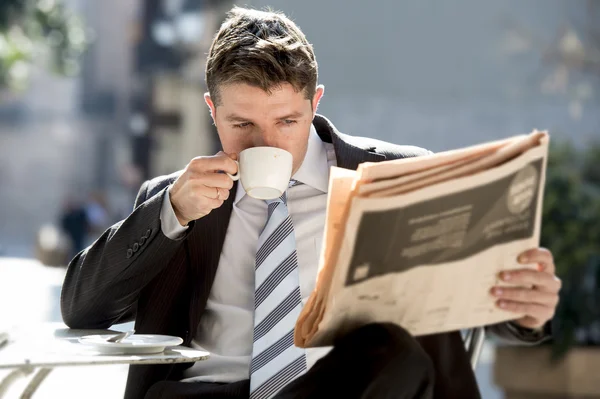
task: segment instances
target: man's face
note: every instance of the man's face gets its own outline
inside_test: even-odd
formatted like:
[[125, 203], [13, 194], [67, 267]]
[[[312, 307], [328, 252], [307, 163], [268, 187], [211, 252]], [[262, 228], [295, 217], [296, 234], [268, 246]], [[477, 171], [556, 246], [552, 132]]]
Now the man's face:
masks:
[[323, 93], [323, 87], [319, 87], [312, 101], [305, 98], [304, 92], [296, 92], [291, 84], [286, 83], [279, 87], [273, 89], [270, 94], [259, 88], [244, 84], [233, 84], [220, 87], [221, 100], [216, 109], [208, 94], [204, 97], [210, 108], [220, 139], [224, 151], [228, 153], [239, 153], [245, 149], [260, 146], [267, 146], [280, 148], [289, 151], [293, 156], [293, 174], [297, 171], [303, 161], [307, 149], [310, 127], [316, 111], [318, 103]]

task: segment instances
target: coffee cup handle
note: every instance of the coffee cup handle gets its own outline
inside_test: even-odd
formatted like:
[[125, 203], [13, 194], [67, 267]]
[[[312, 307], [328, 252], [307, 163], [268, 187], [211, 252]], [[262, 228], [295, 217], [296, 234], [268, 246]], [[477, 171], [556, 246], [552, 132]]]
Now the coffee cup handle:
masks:
[[234, 161], [237, 165], [238, 169], [238, 171], [235, 175], [231, 175], [231, 174], [224, 172], [234, 181], [235, 181], [239, 180], [240, 176], [239, 169], [239, 162], [234, 160]]

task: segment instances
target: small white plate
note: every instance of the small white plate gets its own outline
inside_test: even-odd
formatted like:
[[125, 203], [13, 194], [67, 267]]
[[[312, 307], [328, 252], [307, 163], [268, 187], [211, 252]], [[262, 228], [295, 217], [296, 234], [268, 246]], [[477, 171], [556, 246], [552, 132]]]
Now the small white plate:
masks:
[[119, 354], [150, 354], [163, 352], [166, 347], [177, 346], [183, 343], [183, 339], [179, 337], [173, 336], [145, 334], [134, 334], [119, 343], [107, 342], [107, 339], [114, 336], [116, 334], [108, 334], [104, 335], [90, 335], [79, 338], [78, 341], [82, 344], [93, 348], [101, 353], [114, 355]]

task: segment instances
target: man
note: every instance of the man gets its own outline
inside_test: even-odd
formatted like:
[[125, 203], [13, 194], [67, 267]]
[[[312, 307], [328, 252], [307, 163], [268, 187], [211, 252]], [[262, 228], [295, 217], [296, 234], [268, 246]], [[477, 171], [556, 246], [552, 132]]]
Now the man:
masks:
[[[207, 59], [206, 78], [209, 91], [205, 97], [225, 152], [191, 160], [185, 170], [143, 183], [131, 215], [105, 232], [97, 242], [72, 260], [66, 277], [61, 300], [63, 319], [72, 328], [103, 328], [135, 318], [137, 333], [157, 333], [181, 336], [185, 345], [207, 349], [212, 359], [189, 366], [132, 366], [129, 372], [126, 398], [427, 398], [475, 398], [480, 396], [458, 331], [413, 339], [400, 325], [372, 324], [357, 329], [337, 341], [334, 347], [305, 350], [293, 346], [294, 309], [299, 309], [314, 288], [324, 222], [330, 165], [354, 169], [362, 162], [417, 156], [428, 153], [420, 148], [396, 145], [342, 134], [325, 118], [315, 113], [325, 88], [317, 84], [317, 63], [311, 46], [297, 26], [282, 14], [234, 8], [214, 39]], [[257, 145], [283, 148], [293, 154], [293, 172], [291, 186], [276, 208], [291, 219], [293, 227], [285, 238], [294, 241], [285, 272], [278, 268], [266, 278], [273, 283], [266, 294], [255, 270], [257, 247], [274, 228], [269, 224], [274, 210], [264, 202], [250, 197], [226, 173], [235, 174], [238, 152]], [[491, 326], [487, 330], [511, 342], [539, 343], [547, 334], [543, 328], [552, 317], [558, 298], [559, 284], [550, 252], [533, 248], [522, 262], [539, 264], [539, 271], [518, 270], [503, 276], [513, 282], [530, 284], [535, 288], [493, 290], [501, 307], [528, 315], [518, 321]], [[278, 291], [277, 274], [296, 275], [294, 295]], [[279, 244], [271, 247], [272, 253], [283, 250]], [[268, 301], [269, 310], [260, 308]]]
[[84, 244], [89, 226], [89, 221], [86, 214], [84, 206], [79, 203], [74, 198], [68, 197], [65, 201], [60, 220], [61, 227], [65, 234], [67, 234], [71, 241], [72, 246], [68, 257], [71, 258], [84, 249], [85, 245]]

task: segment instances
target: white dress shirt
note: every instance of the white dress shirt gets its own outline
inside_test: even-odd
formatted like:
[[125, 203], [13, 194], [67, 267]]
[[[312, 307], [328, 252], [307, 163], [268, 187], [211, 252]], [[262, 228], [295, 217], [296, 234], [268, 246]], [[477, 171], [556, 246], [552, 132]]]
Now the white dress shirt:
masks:
[[[265, 201], [255, 199], [247, 195], [239, 181], [231, 216], [215, 279], [203, 314], [192, 343], [192, 347], [210, 352], [210, 360], [197, 362], [185, 372], [185, 381], [232, 382], [249, 378], [253, 339], [254, 285], [255, 259], [259, 235], [267, 220], [267, 205]], [[310, 132], [307, 150], [303, 163], [293, 177], [304, 184], [290, 188], [288, 192], [288, 207], [294, 227], [298, 256], [300, 287], [303, 306], [314, 289], [323, 236], [330, 167], [337, 165], [333, 145], [322, 141], [312, 126]], [[171, 239], [177, 239], [187, 229], [179, 224], [166, 191], [161, 212], [161, 227], [164, 234]], [[332, 348], [307, 349], [306, 353], [308, 369]]]

